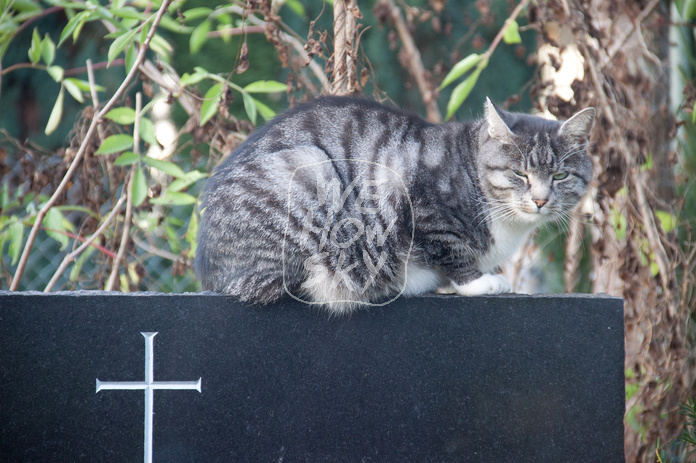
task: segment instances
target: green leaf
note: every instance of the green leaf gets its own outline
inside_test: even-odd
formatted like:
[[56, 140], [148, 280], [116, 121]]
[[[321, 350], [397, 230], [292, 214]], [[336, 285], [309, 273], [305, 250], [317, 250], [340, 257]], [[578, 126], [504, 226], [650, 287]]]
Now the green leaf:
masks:
[[695, 101], [692, 109], [692, 113], [691, 118], [692, 124], [696, 124], [696, 101]]
[[185, 234], [185, 240], [189, 243], [190, 251], [189, 256], [195, 256], [195, 252], [197, 247], [197, 240], [199, 225], [199, 218], [198, 211], [194, 208], [193, 208], [189, 223], [189, 225]]
[[[83, 92], [89, 93], [90, 91], [90, 86], [88, 82], [87, 81], [73, 78], [67, 78], [64, 80], [69, 80], [76, 85], [79, 90]], [[95, 85], [95, 90], [99, 92], [101, 92], [105, 91], [105, 87], [99, 85]]]
[[41, 43], [41, 55], [43, 59], [47, 66], [50, 66], [55, 58], [55, 48], [56, 48], [55, 44], [47, 33]]
[[120, 8], [116, 7], [110, 9], [111, 13], [115, 16], [126, 19], [133, 19], [141, 21], [145, 20], [145, 16], [139, 11], [132, 7], [126, 6], [127, 7]]
[[123, 34], [116, 38], [112, 43], [109, 48], [107, 56], [109, 65], [128, 45], [130, 45], [138, 32], [138, 28], [136, 28]]
[[178, 166], [172, 162], [159, 160], [151, 157], [147, 156], [143, 158], [144, 163], [173, 177], [177, 178], [182, 179], [186, 177], [186, 175], [182, 169]]
[[149, 21], [145, 23], [144, 23], [140, 29], [140, 34], [139, 43], [143, 43], [146, 39], [152, 26], [152, 25]]
[[466, 99], [476, 84], [477, 80], [483, 69], [483, 66], [478, 66], [466, 79], [455, 87], [448, 102], [446, 119], [450, 119], [463, 103]]
[[115, 108], [109, 111], [104, 117], [115, 122], [116, 123], [122, 125], [129, 125], [134, 123], [136, 115], [135, 110], [131, 108], [127, 107], [118, 107], [120, 108]]
[[154, 204], [165, 205], [188, 205], [196, 203], [196, 198], [188, 193], [167, 191], [164, 195], [157, 198], [151, 200], [150, 202]]
[[660, 222], [664, 231], [668, 233], [676, 229], [678, 222], [676, 217], [669, 212], [660, 210], [656, 210], [655, 215]]
[[192, 74], [184, 73], [181, 78], [179, 84], [182, 86], [193, 85], [198, 83], [205, 79], [208, 75], [208, 71], [203, 71], [197, 70]]
[[9, 226], [9, 237], [10, 235], [9, 253], [11, 257], [11, 264], [16, 265], [19, 258], [22, 247], [24, 235], [24, 227], [21, 221], [15, 219]]
[[251, 95], [246, 92], [242, 92], [243, 99], [245, 110], [249, 118], [250, 122], [254, 125], [256, 125], [257, 109], [255, 102]]
[[197, 170], [193, 170], [186, 173], [184, 178], [178, 178], [171, 182], [168, 187], [168, 191], [180, 191], [194, 183], [199, 180], [207, 177], [208, 175], [204, 173]]
[[[59, 206], [53, 206], [62, 212], [80, 212], [91, 215], [98, 219], [100, 217], [96, 213], [87, 207], [83, 206], [67, 205], [63, 205]], [[72, 225], [70, 228], [72, 229]]]
[[72, 33], [73, 44], [77, 41], [83, 28], [86, 23], [93, 18], [94, 16], [96, 20], [96, 15], [90, 13], [89, 18], [89, 19], [86, 17], [82, 20], [78, 22], [75, 28]]
[[163, 230], [167, 238], [168, 245], [173, 253], [177, 255], [181, 254], [182, 248], [179, 242], [180, 239], [174, 227], [178, 227], [175, 221], [171, 220], [171, 216], [167, 216], [163, 223]]
[[207, 39], [207, 35], [211, 29], [211, 21], [205, 20], [196, 27], [192, 32], [190, 36], [189, 45], [191, 54], [197, 53], [201, 48]]
[[156, 138], [155, 133], [154, 126], [150, 119], [145, 117], [141, 117], [140, 122], [139, 129], [139, 133], [142, 139], [147, 143], [153, 146], [161, 146]]
[[133, 136], [126, 134], [116, 134], [108, 137], [103, 141], [99, 148], [95, 153], [96, 155], [111, 154], [132, 149], [133, 145]]
[[137, 50], [134, 44], [130, 44], [130, 45], [126, 51], [125, 55], [124, 64], [125, 72], [128, 73], [132, 69], [135, 64], [137, 57]]
[[2, 184], [2, 187], [0, 191], [0, 210], [5, 211], [7, 210], [7, 207], [9, 203], [9, 190], [8, 183], [10, 182], [6, 182]]
[[456, 63], [455, 65], [446, 76], [441, 84], [438, 88], [439, 91], [444, 88], [462, 76], [471, 69], [478, 64], [481, 59], [481, 55], [474, 53], [469, 55], [465, 58]]
[[204, 100], [201, 106], [200, 125], [201, 126], [205, 125], [218, 111], [218, 105], [222, 97], [222, 92], [224, 88], [224, 84], [220, 82], [215, 84], [208, 90], [204, 96]]
[[682, 9], [682, 15], [684, 20], [689, 21], [696, 18], [696, 0], [685, 0]]
[[260, 81], [253, 82], [244, 87], [244, 91], [245, 90], [250, 93], [264, 93], [287, 92], [287, 85], [283, 83], [277, 81], [269, 80], [262, 80]]
[[175, 19], [165, 15], [161, 19], [160, 23], [158, 27], [161, 29], [168, 30], [177, 33], [186, 35], [190, 34], [194, 27], [184, 26], [183, 27], [178, 17]]
[[41, 38], [38, 32], [38, 28], [34, 28], [32, 35], [32, 39], [30, 47], [28, 51], [28, 58], [32, 64], [37, 64], [41, 57]]
[[54, 132], [58, 126], [62, 118], [64, 99], [64, 86], [61, 85], [58, 96], [49, 117], [45, 130], [45, 134], [48, 135]]
[[33, 13], [35, 14], [41, 11], [42, 8], [35, 1], [27, 0], [13, 0], [15, 1], [5, 3], [15, 10], [20, 12], [29, 13]]
[[61, 82], [63, 78], [64, 72], [63, 68], [59, 66], [55, 65], [53, 66], [48, 66], [46, 70], [49, 75], [57, 82]]
[[198, 7], [196, 8], [192, 8], [183, 12], [183, 16], [185, 21], [189, 21], [197, 19], [204, 17], [208, 17], [213, 11], [212, 9], [203, 7]]
[[625, 214], [617, 208], [613, 208], [611, 211], [611, 220], [616, 236], [617, 240], [622, 241], [626, 238], [627, 230], [627, 223]]
[[114, 160], [114, 165], [119, 166], [132, 165], [140, 160], [140, 156], [132, 151], [127, 151], [122, 153], [119, 157]]
[[521, 37], [519, 33], [519, 26], [517, 21], [513, 20], [506, 29], [503, 36], [503, 41], [507, 44], [517, 44], [522, 42]]
[[84, 11], [77, 14], [71, 18], [63, 29], [59, 38], [58, 46], [59, 48], [62, 44], [70, 35], [75, 29], [78, 23], [86, 16], [87, 12]]
[[159, 34], [155, 33], [150, 43], [150, 49], [167, 62], [169, 62], [171, 54], [174, 50], [171, 44]]
[[653, 157], [651, 153], [650, 152], [647, 156], [645, 163], [643, 163], [640, 167], [640, 171], [642, 172], [651, 170], [654, 166], [654, 161]]
[[73, 266], [69, 275], [69, 279], [72, 283], [77, 280], [84, 264], [90, 257], [94, 252], [96, 248], [92, 246], [88, 246], [80, 255], [76, 260]]
[[258, 109], [258, 113], [262, 116], [265, 121], [268, 121], [274, 118], [277, 114], [272, 109], [263, 103], [255, 99], [254, 98], [254, 103]]
[[227, 13], [223, 12], [216, 15], [215, 18], [220, 25], [225, 26], [232, 26], [233, 22], [233, 16]]
[[47, 234], [61, 244], [61, 251], [69, 244], [69, 238], [64, 232], [66, 231], [65, 222], [63, 214], [57, 208], [50, 208], [45, 218], [45, 223]]
[[142, 168], [138, 166], [134, 174], [131, 191], [133, 204], [136, 208], [143, 203], [147, 196], [148, 190], [147, 182]]
[[74, 81], [76, 79], [68, 78], [63, 80], [63, 84], [68, 92], [74, 99], [80, 103], [84, 103], [84, 97], [82, 92], [78, 86]]

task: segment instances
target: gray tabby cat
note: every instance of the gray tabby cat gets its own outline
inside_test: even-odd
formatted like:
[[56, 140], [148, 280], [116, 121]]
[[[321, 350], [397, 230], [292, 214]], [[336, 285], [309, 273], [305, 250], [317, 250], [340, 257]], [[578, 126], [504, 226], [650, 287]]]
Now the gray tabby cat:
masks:
[[288, 295], [305, 302], [322, 304], [334, 313], [345, 312], [364, 304], [384, 304], [402, 295], [413, 295], [436, 290], [464, 295], [496, 294], [511, 291], [511, 285], [497, 272], [534, 229], [548, 221], [565, 221], [585, 192], [591, 177], [591, 162], [585, 152], [595, 113], [593, 107], [580, 111], [564, 123], [527, 115], [505, 112], [487, 99], [484, 119], [470, 123], [429, 124], [416, 116], [372, 102], [348, 97], [324, 97], [287, 111], [253, 134], [219, 166], [205, 187], [195, 267], [204, 288], [256, 303], [268, 303]]

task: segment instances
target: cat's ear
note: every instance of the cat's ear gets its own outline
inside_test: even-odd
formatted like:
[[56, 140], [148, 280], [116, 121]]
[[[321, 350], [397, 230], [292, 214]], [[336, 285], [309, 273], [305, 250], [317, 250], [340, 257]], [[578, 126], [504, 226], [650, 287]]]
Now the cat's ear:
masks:
[[486, 96], [486, 104], [484, 108], [486, 121], [488, 126], [488, 132], [489, 136], [503, 143], [512, 143], [514, 135], [502, 118], [499, 112], [499, 108]]
[[580, 143], [588, 140], [594, 122], [595, 112], [595, 108], [590, 107], [578, 112], [563, 123], [559, 130], [559, 135]]

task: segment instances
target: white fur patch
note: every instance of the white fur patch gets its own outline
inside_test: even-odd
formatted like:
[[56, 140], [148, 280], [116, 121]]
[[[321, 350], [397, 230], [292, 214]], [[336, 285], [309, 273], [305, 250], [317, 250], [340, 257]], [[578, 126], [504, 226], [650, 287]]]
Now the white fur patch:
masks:
[[512, 256], [524, 243], [531, 230], [535, 229], [537, 224], [513, 224], [508, 221], [498, 220], [494, 220], [491, 224], [491, 232], [493, 239], [493, 243], [486, 254], [480, 257], [477, 262], [479, 270], [483, 273], [493, 272], [499, 266], [509, 261]]
[[435, 270], [419, 267], [410, 262], [408, 262], [406, 280], [403, 294], [407, 296], [421, 294], [435, 290], [442, 281], [440, 274]]
[[500, 275], [485, 274], [477, 279], [463, 285], [458, 285], [452, 282], [452, 286], [458, 294], [465, 296], [470, 296], [506, 293], [511, 292], [512, 289], [510, 283], [505, 278]]

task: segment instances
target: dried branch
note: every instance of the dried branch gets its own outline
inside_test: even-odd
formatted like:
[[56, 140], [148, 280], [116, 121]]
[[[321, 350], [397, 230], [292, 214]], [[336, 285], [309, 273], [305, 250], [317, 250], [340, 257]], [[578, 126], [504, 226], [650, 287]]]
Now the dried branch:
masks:
[[[133, 208], [133, 201], [132, 192], [136, 166], [132, 166], [128, 181], [126, 183], [126, 193], [127, 201], [121, 239], [117, 254], [113, 261], [111, 271], [104, 290], [112, 291], [114, 288], [120, 265], [123, 259], [128, 242]], [[133, 132], [133, 153], [139, 154], [140, 137], [139, 134], [140, 121], [142, 108], [142, 95], [139, 91], [136, 96], [135, 118]]]
[[[663, 245], [655, 222], [654, 215], [647, 201], [643, 182], [639, 177], [639, 170], [635, 164], [634, 159], [630, 156], [631, 152], [625, 141], [624, 137], [619, 134], [615, 137], [619, 145], [625, 162], [628, 167], [628, 174], [629, 188], [635, 192], [634, 200], [638, 209], [641, 221], [648, 238], [648, 242], [658, 267], [661, 284], [665, 292], [669, 292], [670, 286], [669, 278], [671, 266]], [[601, 81], [595, 63], [583, 43], [581, 47], [588, 68], [590, 72], [590, 77], [595, 88], [604, 114], [612, 128], [618, 131], [618, 123], [608, 97], [604, 91], [605, 87]], [[670, 301], [669, 306], [670, 316], [674, 316], [676, 312], [675, 301]]]
[[574, 215], [570, 218], [569, 231], [565, 250], [564, 273], [564, 292], [571, 293], [576, 291], [579, 279], [579, 270], [582, 257], [582, 242], [584, 227], [580, 219]]
[[112, 209], [107, 217], [97, 230], [76, 249], [72, 252], [66, 255], [44, 290], [43, 292], [50, 292], [70, 263], [74, 261], [85, 249], [93, 243], [95, 239], [102, 235], [104, 231], [111, 221], [117, 214], [126, 198], [125, 195], [121, 195], [120, 199]]
[[488, 61], [499, 44], [508, 28], [512, 22], [516, 20], [516, 19], [529, 2], [529, 0], [523, 0], [518, 4], [509, 16], [504, 23], [502, 27], [494, 38], [489, 47], [483, 56], [482, 61]]
[[398, 7], [394, 4], [393, 0], [381, 0], [383, 4], [387, 7], [391, 19], [399, 35], [409, 64], [408, 70], [415, 80], [426, 109], [426, 117], [428, 121], [435, 123], [443, 122], [437, 103], [436, 94], [433, 88], [425, 77], [425, 70], [420, 53]]
[[[303, 44], [296, 38], [289, 35], [281, 31], [279, 31], [278, 35], [281, 40], [289, 45], [296, 50], [296, 51], [304, 61], [306, 66], [308, 66], [319, 82], [324, 90], [328, 90], [330, 86], [329, 82], [321, 66], [308, 56]], [[246, 20], [255, 25], [265, 27], [267, 26], [267, 22], [253, 15], [247, 15], [247, 13], [242, 7], [236, 6], [232, 6], [227, 9], [235, 14], [236, 14], [246, 18]]]
[[614, 42], [615, 46], [610, 50], [608, 50], [606, 56], [598, 67], [600, 71], [609, 63], [612, 61], [618, 51], [622, 49], [628, 40], [636, 31], [640, 32], [640, 25], [661, 1], [659, 0], [652, 0], [632, 22], [632, 27], [619, 39]]
[[222, 29], [208, 32], [207, 37], [211, 38], [230, 37], [234, 36], [247, 34], [252, 33], [265, 33], [265, 27], [261, 26], [244, 26], [234, 28]]
[[80, 163], [88, 147], [100, 120], [114, 105], [123, 93], [137, 71], [140, 64], [144, 61], [146, 52], [157, 28], [171, 0], [163, 0], [154, 20], [151, 28], [137, 55], [135, 63], [124, 80], [111, 98], [97, 115], [93, 119], [82, 143], [67, 171], [54, 193], [39, 211], [34, 224], [30, 232], [22, 253], [10, 287], [10, 291], [16, 291], [26, 266], [31, 249], [36, 239], [40, 227], [46, 215], [66, 189], [72, 176]]

